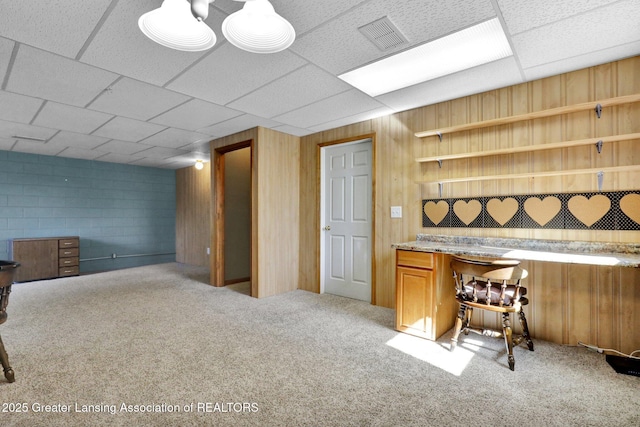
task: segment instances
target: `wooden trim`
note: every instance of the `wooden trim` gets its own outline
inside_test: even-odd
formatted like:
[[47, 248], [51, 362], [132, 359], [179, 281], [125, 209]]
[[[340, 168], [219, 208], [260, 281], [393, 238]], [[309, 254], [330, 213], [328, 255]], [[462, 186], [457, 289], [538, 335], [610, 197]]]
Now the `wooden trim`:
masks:
[[213, 161], [215, 178], [214, 195], [215, 193], [214, 204], [214, 220], [213, 224], [214, 232], [214, 238], [215, 242], [213, 246], [214, 253], [211, 255], [214, 261], [214, 265], [216, 266], [214, 275], [215, 279], [213, 285], [219, 287], [224, 286], [224, 242], [225, 238], [224, 223], [224, 200], [225, 196], [224, 187], [224, 153], [219, 150], [215, 150], [213, 154]]
[[530, 120], [571, 113], [587, 110], [594, 110], [598, 104], [603, 108], [623, 104], [631, 103], [640, 101], [640, 94], [630, 95], [610, 98], [600, 101], [595, 101], [582, 103], [539, 111], [518, 115], [458, 125], [445, 128], [430, 130], [428, 131], [416, 132], [415, 136], [419, 138], [463, 131], [501, 125], [508, 124], [520, 121]]
[[251, 279], [251, 277], [243, 277], [245, 278], [241, 278], [225, 280], [224, 283], [225, 286], [234, 284], [238, 283], [249, 282]]
[[640, 165], [633, 165], [629, 166], [624, 166], [597, 168], [581, 169], [558, 171], [535, 172], [487, 176], [482, 176], [444, 179], [435, 181], [421, 182], [421, 184], [436, 183], [474, 182], [476, 181], [504, 179], [525, 178], [532, 178], [552, 176], [559, 176], [572, 175], [587, 174], [603, 172], [615, 173], [618, 172], [625, 172], [640, 171]]
[[596, 145], [600, 140], [604, 143], [640, 139], [640, 133], [630, 133], [632, 134], [617, 135], [598, 138], [593, 138], [570, 141], [524, 146], [490, 150], [479, 152], [470, 152], [430, 157], [417, 158], [416, 161], [421, 163], [448, 160], [480, 157], [496, 155], [510, 154], [562, 148], [567, 148], [586, 145]]
[[[251, 150], [251, 207], [251, 218], [252, 236], [250, 260], [252, 276], [254, 273], [254, 251], [257, 246], [254, 240], [255, 232], [253, 229], [255, 221], [255, 213], [253, 209], [255, 205], [253, 198], [255, 193], [254, 180], [255, 175], [254, 166], [253, 139], [232, 144], [215, 149], [212, 154], [212, 175], [214, 179], [213, 217], [214, 242], [212, 246], [213, 253], [211, 254], [215, 272], [211, 275], [214, 280], [213, 286], [220, 287], [225, 286], [224, 272], [224, 253], [225, 243], [224, 220], [224, 201], [225, 197], [224, 184], [224, 178], [225, 174], [224, 165], [224, 154], [236, 150], [249, 147]], [[252, 287], [252, 295], [255, 295], [253, 289]], [[253, 285], [254, 276], [252, 282]]]

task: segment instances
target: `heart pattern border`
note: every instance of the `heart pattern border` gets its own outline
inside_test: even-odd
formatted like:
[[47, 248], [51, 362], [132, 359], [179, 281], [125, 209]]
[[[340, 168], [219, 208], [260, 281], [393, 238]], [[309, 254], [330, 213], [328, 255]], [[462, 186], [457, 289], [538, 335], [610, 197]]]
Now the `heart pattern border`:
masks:
[[[627, 190], [623, 191], [580, 193], [513, 195], [458, 198], [422, 199], [422, 226], [426, 228], [512, 228], [610, 230], [640, 230], [640, 212], [636, 212], [640, 198], [640, 190]], [[529, 213], [525, 207], [527, 200], [535, 198], [542, 201], [549, 197], [560, 200], [560, 209], [553, 217], [551, 212], [541, 221], [541, 215], [537, 215], [531, 209], [536, 203], [528, 203]], [[424, 211], [428, 202], [431, 206], [444, 201], [449, 207], [448, 213], [435, 225]], [[458, 202], [458, 207], [479, 203], [482, 207], [476, 217], [470, 222], [470, 217], [459, 211], [464, 217], [459, 217], [453, 208]], [[591, 212], [584, 212], [576, 209], [589, 209], [589, 204], [584, 201], [603, 201], [605, 196], [610, 203], [608, 210], [595, 215]], [[497, 207], [510, 205], [508, 212], [498, 212]], [[514, 213], [512, 200], [516, 200], [518, 206]], [[599, 202], [600, 206], [606, 205]]]

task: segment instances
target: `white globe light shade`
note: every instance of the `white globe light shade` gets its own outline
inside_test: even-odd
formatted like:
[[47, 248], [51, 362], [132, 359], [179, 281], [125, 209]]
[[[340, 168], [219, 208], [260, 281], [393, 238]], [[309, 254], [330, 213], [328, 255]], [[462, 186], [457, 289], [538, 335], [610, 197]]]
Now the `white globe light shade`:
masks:
[[289, 47], [295, 41], [295, 31], [292, 25], [285, 19], [276, 13], [269, 0], [248, 0], [242, 9], [228, 16], [223, 22], [222, 31], [227, 40], [235, 46], [241, 49], [254, 53], [276, 53]]

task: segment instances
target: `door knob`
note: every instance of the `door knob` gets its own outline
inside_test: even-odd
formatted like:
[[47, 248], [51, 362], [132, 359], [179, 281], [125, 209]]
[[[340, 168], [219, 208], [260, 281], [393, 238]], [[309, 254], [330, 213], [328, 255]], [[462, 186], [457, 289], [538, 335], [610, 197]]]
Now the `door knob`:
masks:
[[328, 231], [332, 228], [330, 227], [332, 226], [328, 225], [324, 227], [323, 226], [323, 230]]

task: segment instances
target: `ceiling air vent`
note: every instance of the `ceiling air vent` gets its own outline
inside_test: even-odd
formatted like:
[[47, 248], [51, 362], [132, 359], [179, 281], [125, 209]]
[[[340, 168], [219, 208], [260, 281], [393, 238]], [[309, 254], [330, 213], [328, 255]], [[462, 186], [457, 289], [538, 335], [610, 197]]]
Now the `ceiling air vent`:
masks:
[[400, 32], [396, 26], [391, 21], [387, 16], [358, 28], [358, 30], [382, 51], [385, 51], [408, 43], [408, 40]]

